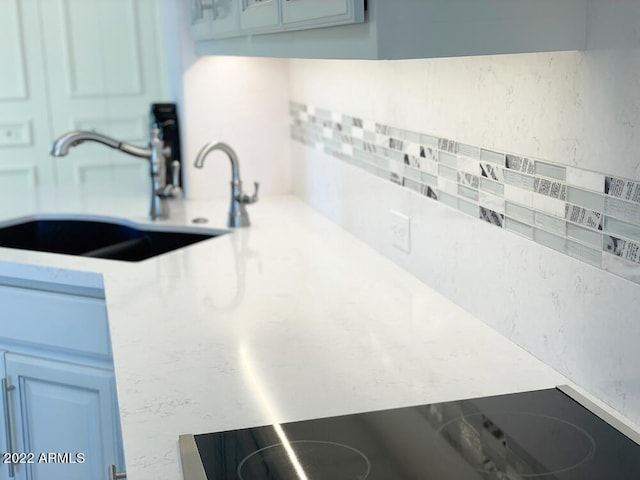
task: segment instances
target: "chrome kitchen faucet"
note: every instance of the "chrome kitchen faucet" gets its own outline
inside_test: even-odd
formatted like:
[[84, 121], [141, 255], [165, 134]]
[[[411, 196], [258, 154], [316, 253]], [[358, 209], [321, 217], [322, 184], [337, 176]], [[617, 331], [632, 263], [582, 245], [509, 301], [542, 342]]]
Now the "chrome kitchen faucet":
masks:
[[246, 204], [252, 204], [258, 201], [259, 182], [254, 182], [255, 190], [252, 196], [242, 193], [242, 183], [240, 179], [239, 164], [237, 156], [234, 150], [227, 144], [222, 142], [213, 141], [203, 146], [197, 155], [194, 166], [198, 168], [203, 168], [205, 157], [212, 151], [219, 150], [225, 153], [228, 157], [231, 163], [232, 170], [231, 191], [231, 198], [228, 219], [228, 226], [232, 228], [242, 227], [246, 227], [250, 225], [249, 217], [245, 207]]
[[166, 169], [167, 159], [171, 154], [170, 148], [166, 147], [161, 137], [161, 130], [155, 124], [151, 129], [150, 134], [149, 147], [141, 147], [129, 144], [98, 133], [87, 131], [72, 131], [62, 135], [54, 141], [50, 153], [56, 157], [66, 156], [71, 148], [87, 141], [100, 143], [133, 156], [148, 159], [150, 166], [151, 188], [150, 211], [149, 216], [153, 220], [168, 218], [169, 212], [166, 198], [181, 196], [181, 190], [179, 185], [180, 167], [180, 162], [176, 161], [171, 163], [172, 177], [172, 184], [167, 183], [166, 176]]

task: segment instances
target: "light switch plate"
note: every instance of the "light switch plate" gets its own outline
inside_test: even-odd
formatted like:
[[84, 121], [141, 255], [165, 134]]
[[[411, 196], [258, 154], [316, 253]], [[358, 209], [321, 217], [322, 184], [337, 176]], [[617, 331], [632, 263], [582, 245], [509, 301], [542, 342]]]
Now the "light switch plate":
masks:
[[407, 253], [410, 253], [410, 217], [394, 210], [390, 210], [391, 218], [390, 226], [392, 242], [395, 247]]

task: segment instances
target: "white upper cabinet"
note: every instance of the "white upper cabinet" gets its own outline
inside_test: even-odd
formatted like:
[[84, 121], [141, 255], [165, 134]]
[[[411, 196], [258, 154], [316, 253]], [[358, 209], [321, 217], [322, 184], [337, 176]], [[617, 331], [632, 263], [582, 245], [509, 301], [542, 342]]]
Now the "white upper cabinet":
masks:
[[240, 0], [240, 28], [243, 33], [265, 33], [282, 29], [280, 21], [280, 2], [277, 0]]
[[191, 29], [195, 39], [210, 38], [211, 34], [212, 4], [205, 4], [204, 0], [190, 0], [190, 9]]
[[[234, 36], [220, 40], [206, 40], [201, 38], [196, 44], [196, 52], [201, 55], [225, 55], [303, 58], [386, 59], [426, 58], [574, 50], [586, 49], [587, 0], [263, 0], [236, 0], [242, 4], [241, 16], [271, 27], [252, 31], [248, 20], [241, 20], [242, 27]], [[272, 25], [279, 9], [280, 18], [279, 28]]]
[[235, 35], [237, 34], [239, 28], [238, 17], [238, 4], [237, 0], [209, 0], [211, 7], [211, 33], [213, 37], [220, 38]]
[[365, 0], [190, 0], [192, 30], [196, 40], [216, 39], [236, 37], [238, 42], [245, 43], [249, 35], [307, 29], [314, 29], [364, 21]]
[[239, 5], [237, 0], [189, 0], [191, 12], [190, 11], [193, 35], [196, 39], [219, 38], [223, 38], [236, 35], [239, 35], [239, 20], [238, 9]]
[[282, 2], [283, 18], [283, 25], [288, 30], [308, 28], [317, 28], [345, 24], [364, 22], [364, 2], [351, 0], [285, 0]]

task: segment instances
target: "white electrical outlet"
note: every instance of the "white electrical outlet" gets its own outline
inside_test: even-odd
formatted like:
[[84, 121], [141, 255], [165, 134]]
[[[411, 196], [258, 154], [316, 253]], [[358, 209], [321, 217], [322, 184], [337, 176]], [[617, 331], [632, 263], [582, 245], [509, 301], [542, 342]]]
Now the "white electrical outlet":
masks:
[[391, 218], [390, 226], [392, 242], [395, 247], [407, 253], [410, 253], [410, 217], [394, 210], [390, 210]]

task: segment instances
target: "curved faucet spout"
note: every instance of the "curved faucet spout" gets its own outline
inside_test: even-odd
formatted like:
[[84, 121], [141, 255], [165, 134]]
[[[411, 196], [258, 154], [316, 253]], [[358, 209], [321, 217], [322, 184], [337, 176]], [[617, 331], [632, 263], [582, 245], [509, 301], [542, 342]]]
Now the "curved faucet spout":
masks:
[[129, 144], [95, 132], [85, 131], [71, 131], [61, 136], [54, 141], [51, 148], [51, 155], [58, 157], [65, 156], [69, 153], [69, 149], [87, 141], [96, 142], [138, 157], [150, 159], [152, 153], [150, 149]]
[[195, 168], [203, 168], [206, 156], [211, 152], [217, 150], [223, 151], [228, 157], [231, 163], [232, 169], [231, 194], [230, 205], [228, 219], [228, 226], [233, 228], [242, 227], [246, 227], [250, 225], [249, 217], [245, 207], [246, 204], [251, 204], [258, 201], [258, 192], [259, 184], [255, 181], [255, 191], [252, 197], [242, 192], [242, 183], [240, 179], [238, 158], [234, 150], [226, 143], [216, 141], [212, 141], [205, 145], [199, 152], [194, 163]]
[[239, 164], [237, 156], [234, 150], [226, 143], [217, 141], [212, 141], [202, 147], [195, 160], [194, 165], [197, 168], [203, 168], [206, 156], [211, 152], [217, 150], [223, 151], [228, 157], [231, 163], [232, 169], [232, 182], [238, 182], [240, 178], [239, 169]]
[[179, 162], [174, 162], [172, 166], [174, 185], [167, 183], [167, 160], [171, 155], [171, 150], [163, 142], [160, 129], [154, 125], [150, 131], [150, 139], [148, 148], [129, 144], [101, 134], [89, 131], [71, 131], [61, 136], [54, 141], [51, 148], [51, 155], [58, 157], [66, 156], [71, 148], [85, 142], [96, 142], [136, 157], [144, 158], [149, 161], [150, 183], [150, 210], [149, 215], [151, 219], [168, 218], [169, 212], [166, 202], [166, 198], [179, 196], [182, 192], [177, 183], [179, 178]]

